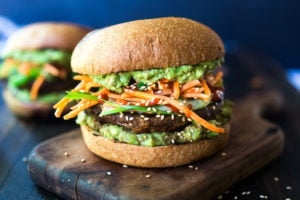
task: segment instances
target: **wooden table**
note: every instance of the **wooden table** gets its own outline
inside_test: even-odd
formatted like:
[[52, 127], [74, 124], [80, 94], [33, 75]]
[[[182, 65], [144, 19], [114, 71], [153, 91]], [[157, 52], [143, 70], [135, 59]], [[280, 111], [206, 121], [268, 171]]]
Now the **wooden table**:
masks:
[[[300, 161], [298, 153], [300, 150], [300, 96], [298, 92], [288, 84], [285, 78], [284, 72], [279, 64], [260, 54], [241, 50], [226, 57], [226, 75], [225, 80], [227, 97], [236, 100], [244, 96], [253, 90], [276, 89], [284, 96], [285, 102], [283, 111], [275, 115], [268, 115], [267, 118], [279, 124], [286, 134], [286, 142], [284, 152], [279, 158], [263, 169], [254, 175], [241, 182], [222, 194], [222, 199], [255, 199], [262, 199], [266, 196], [270, 199], [283, 199], [287, 198], [296, 199], [300, 199]], [[5, 106], [1, 97], [0, 102], [0, 111], [1, 109], [0, 121], [0, 199], [60, 199], [60, 198], [35, 185], [28, 176], [27, 170], [26, 157], [34, 146], [44, 140], [76, 127], [74, 121], [63, 122], [59, 120], [55, 120], [44, 122], [25, 122], [14, 118]]]

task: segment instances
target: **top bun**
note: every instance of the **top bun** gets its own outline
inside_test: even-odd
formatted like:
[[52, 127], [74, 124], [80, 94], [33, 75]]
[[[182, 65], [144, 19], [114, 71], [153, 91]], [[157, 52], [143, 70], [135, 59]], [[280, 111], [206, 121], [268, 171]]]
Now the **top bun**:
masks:
[[91, 31], [91, 29], [86, 27], [80, 26], [75, 24], [61, 23], [56, 23], [42, 22], [40, 23], [36, 23], [28, 25], [20, 29], [13, 34], [8, 40], [6, 44], [4, 49], [4, 53], [8, 53], [14, 50], [33, 50], [51, 48], [49, 49], [68, 50], [73, 50], [76, 45], [82, 37], [84, 37], [87, 33]]
[[154, 19], [140, 20], [124, 23], [93, 31], [86, 36], [82, 40], [76, 47], [72, 55], [71, 64], [73, 71], [82, 74], [107, 74], [124, 71], [143, 70], [157, 68], [177, 67], [188, 64], [191, 65], [206, 61], [211, 61], [224, 57], [224, 46], [219, 36], [212, 30], [208, 27], [202, 24], [192, 20], [184, 18], [167, 17]]

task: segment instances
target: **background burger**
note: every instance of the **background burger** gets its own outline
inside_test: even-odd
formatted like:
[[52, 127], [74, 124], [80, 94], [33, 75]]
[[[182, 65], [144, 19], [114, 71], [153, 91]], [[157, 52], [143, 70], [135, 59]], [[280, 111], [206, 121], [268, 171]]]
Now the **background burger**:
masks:
[[73, 78], [81, 82], [60, 101], [55, 105], [57, 117], [61, 116], [64, 108], [73, 100], [77, 100], [77, 105], [72, 107], [72, 111], [63, 116], [66, 120], [77, 116], [76, 122], [81, 125], [83, 137], [88, 149], [97, 155], [112, 161], [128, 165], [142, 167], [166, 167], [182, 165], [210, 155], [222, 148], [227, 142], [231, 106], [225, 102], [223, 97], [224, 91], [221, 72], [216, 71], [223, 61], [224, 53], [223, 43], [216, 33], [206, 26], [195, 21], [183, 18], [160, 18], [156, 19], [140, 20], [116, 25], [89, 33], [77, 46], [73, 53], [71, 63], [73, 71], [81, 74]]
[[4, 98], [9, 108], [17, 115], [25, 118], [38, 117], [38, 118], [51, 116], [53, 110], [52, 105], [65, 95], [64, 91], [75, 86], [72, 77], [72, 73], [70, 69], [70, 60], [72, 51], [80, 39], [90, 31], [90, 29], [73, 24], [59, 23], [36, 23], [24, 27], [20, 29], [9, 38], [4, 49], [3, 57], [4, 61], [1, 66], [0, 71], [0, 77], [7, 80], [7, 86], [4, 92]]

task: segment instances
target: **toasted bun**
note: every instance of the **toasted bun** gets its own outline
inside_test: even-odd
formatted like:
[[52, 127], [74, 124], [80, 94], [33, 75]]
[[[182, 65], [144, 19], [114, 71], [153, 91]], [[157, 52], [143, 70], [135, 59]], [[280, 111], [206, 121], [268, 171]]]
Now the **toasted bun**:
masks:
[[3, 95], [5, 102], [12, 112], [17, 116], [21, 118], [27, 119], [31, 118], [44, 119], [48, 118], [54, 114], [53, 110], [52, 105], [37, 103], [39, 102], [23, 102], [18, 99], [14, 96], [11, 93], [8, 89], [4, 89]]
[[35, 23], [26, 26], [20, 29], [13, 34], [8, 40], [5, 46], [4, 50], [4, 54], [9, 52], [13, 50], [33, 50], [49, 48], [53, 49], [66, 50], [73, 50], [76, 45], [80, 40], [83, 37], [89, 32], [91, 31], [91, 29], [73, 24], [61, 23]]
[[157, 147], [151, 147], [132, 145], [116, 142], [110, 139], [100, 136], [94, 136], [93, 131], [86, 126], [81, 126], [81, 128], [84, 140], [88, 149], [95, 154], [101, 157], [111, 161], [132, 166], [150, 168], [173, 167], [183, 165], [209, 156], [223, 148], [227, 142], [229, 134], [230, 125], [228, 123], [226, 126], [226, 133], [218, 137], [212, 139], [208, 139], [202, 140], [196, 142], [178, 145], [172, 145]]
[[224, 57], [224, 46], [219, 36], [212, 30], [206, 26], [190, 19], [182, 18], [169, 17], [167, 18], [162, 18], [134, 21], [120, 24], [94, 31], [87, 35], [76, 47], [72, 55], [71, 64], [73, 71], [84, 74], [106, 74], [123, 71], [143, 70], [157, 68], [177, 67], [187, 64], [196, 64], [205, 61], [210, 61]]

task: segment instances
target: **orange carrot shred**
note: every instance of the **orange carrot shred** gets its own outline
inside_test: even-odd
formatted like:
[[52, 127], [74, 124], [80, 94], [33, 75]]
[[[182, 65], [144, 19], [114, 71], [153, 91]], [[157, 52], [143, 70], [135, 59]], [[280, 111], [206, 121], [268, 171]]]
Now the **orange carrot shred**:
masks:
[[30, 91], [30, 99], [32, 100], [36, 100], [38, 95], [39, 90], [41, 86], [45, 80], [45, 77], [42, 75], [41, 75], [37, 77], [33, 83], [32, 87]]
[[99, 101], [88, 100], [90, 101], [78, 105], [78, 107], [67, 114], [63, 117], [65, 120], [70, 119], [75, 117], [82, 111], [99, 103], [97, 102]]
[[23, 62], [21, 63], [20, 64], [20, 65], [18, 69], [19, 72], [24, 75], [28, 75], [31, 68], [35, 66], [35, 64], [30, 62]]
[[72, 78], [75, 80], [80, 80], [83, 81], [81, 80], [90, 81], [94, 80], [90, 77], [86, 75], [77, 75]]
[[173, 97], [176, 99], [178, 99], [180, 95], [180, 85], [178, 81], [175, 81], [173, 84]]
[[172, 94], [172, 91], [170, 89], [166, 89], [164, 90], [159, 90], [155, 92], [155, 94], [160, 95], [167, 96]]
[[170, 81], [169, 80], [165, 78], [161, 78], [163, 79], [160, 79], [160, 82], [166, 83]]
[[47, 62], [44, 66], [44, 69], [50, 74], [54, 76], [59, 76], [60, 72], [56, 67], [48, 63]]
[[119, 94], [117, 94], [109, 92], [108, 91], [107, 95], [109, 98], [116, 99], [121, 99], [121, 95]]
[[204, 93], [210, 97], [211, 96], [211, 92], [205, 80], [206, 79], [201, 79], [201, 83], [204, 89]]
[[181, 92], [183, 92], [191, 88], [196, 86], [200, 86], [201, 84], [199, 80], [193, 80], [191, 81], [190, 81], [182, 86], [181, 88]]
[[184, 94], [185, 93], [200, 93], [204, 91], [204, 89], [203, 88], [195, 87], [193, 88], [192, 88], [185, 90]]
[[158, 87], [161, 91], [162, 90], [168, 89], [167, 85], [169, 84], [162, 82], [158, 81]]
[[197, 93], [191, 93], [185, 92], [182, 96], [182, 97], [187, 98], [198, 98], [203, 100], [206, 101], [210, 100], [210, 96], [206, 95], [207, 94]]
[[92, 87], [101, 87], [103, 86], [99, 84], [94, 82], [88, 82], [87, 84], [86, 82], [85, 91], [88, 92], [89, 92]]
[[216, 76], [213, 81], [213, 85], [216, 85], [221, 79], [223, 75], [223, 73], [222, 72], [218, 72]]
[[58, 117], [56, 118], [60, 117], [64, 109], [71, 100], [66, 98], [64, 98], [62, 99], [52, 107], [56, 109], [55, 113], [55, 117]]

